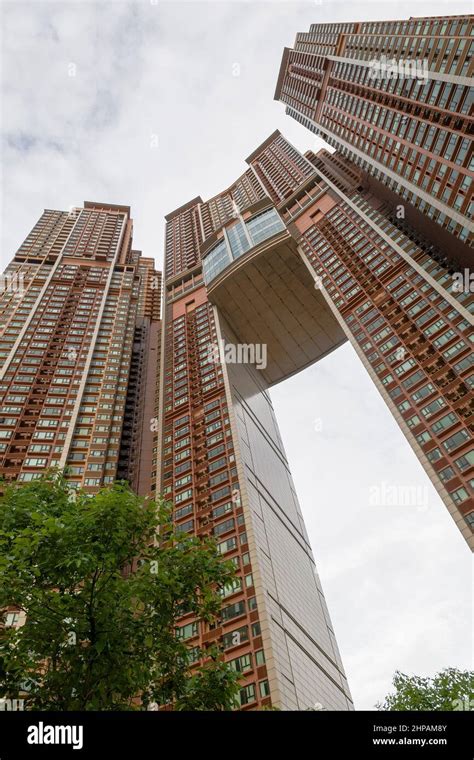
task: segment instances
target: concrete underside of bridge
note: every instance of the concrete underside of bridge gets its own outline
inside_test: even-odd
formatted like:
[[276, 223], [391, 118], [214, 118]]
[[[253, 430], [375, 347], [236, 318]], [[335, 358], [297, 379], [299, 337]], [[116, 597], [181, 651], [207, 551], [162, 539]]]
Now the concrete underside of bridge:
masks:
[[216, 306], [242, 344], [265, 344], [267, 348], [267, 365], [261, 372], [270, 387], [317, 361], [346, 341], [346, 336], [331, 311], [321, 291], [315, 288], [313, 278], [298, 251], [294, 239], [285, 230], [235, 261], [220, 274], [208, 287], [209, 300]]

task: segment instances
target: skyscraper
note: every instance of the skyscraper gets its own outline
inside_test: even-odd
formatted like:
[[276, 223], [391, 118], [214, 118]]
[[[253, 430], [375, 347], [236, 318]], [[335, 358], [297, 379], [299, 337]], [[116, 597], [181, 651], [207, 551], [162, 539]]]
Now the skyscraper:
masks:
[[288, 195], [307, 185], [310, 165], [280, 137], [270, 139], [266, 150], [230, 188], [204, 203], [200, 196], [167, 215], [160, 409], [163, 413], [157, 443], [157, 489], [174, 503], [177, 528], [181, 531], [216, 537], [221, 555], [234, 561], [238, 577], [233, 587], [225, 590], [220, 624], [213, 628], [189, 615], [181, 620], [180, 629], [196, 658], [209, 642], [221, 641], [227, 658], [243, 678], [239, 699], [243, 710], [270, 703], [284, 709], [303, 709], [319, 703], [328, 710], [352, 709], [351, 698], [268, 391], [270, 385], [321, 356], [345, 339], [344, 333], [318, 293], [278, 210], [272, 179]]
[[465, 253], [466, 267], [469, 261], [464, 246], [473, 230], [472, 182], [474, 166], [472, 125], [474, 52], [472, 16], [413, 18], [406, 20], [351, 23], [312, 24], [309, 32], [297, 33], [294, 49], [285, 49], [274, 98], [287, 104], [286, 112], [370, 174], [407, 204], [407, 222], [416, 221], [412, 206], [422, 212], [429, 227], [448, 253], [455, 247]]
[[[396, 216], [390, 196], [381, 195], [367, 172], [336, 151], [300, 154], [277, 130], [248, 157], [249, 169], [229, 188], [205, 203], [198, 197], [167, 216], [164, 321], [162, 351], [160, 408], [164, 410], [157, 445], [157, 486], [176, 504], [175, 517], [180, 530], [217, 536], [221, 553], [233, 559], [240, 579], [226, 597], [220, 627], [211, 630], [191, 617], [182, 621], [183, 635], [196, 653], [216, 638], [224, 643], [227, 658], [246, 676], [241, 698], [244, 707], [269, 699], [280, 708], [299, 709], [317, 701], [332, 710], [351, 706], [330, 620], [327, 613], [268, 392], [272, 385], [313, 363], [349, 339], [471, 548], [474, 544], [473, 351], [473, 294], [451, 288], [453, 280], [437, 249]], [[395, 501], [420, 506], [418, 493], [397, 493], [395, 472]], [[383, 505], [389, 498], [381, 486], [378, 498]]]
[[161, 275], [155, 271], [153, 262], [132, 249], [132, 224], [129, 207], [87, 202], [84, 207], [65, 211], [46, 210], [19, 249], [4, 273], [0, 298], [0, 389], [1, 407], [0, 430], [0, 474], [7, 480], [31, 481], [49, 467], [67, 467], [70, 484], [92, 492], [120, 477], [127, 477], [139, 493], [149, 493], [153, 439], [150, 421], [154, 411], [156, 366], [159, 350]]
[[[287, 104], [286, 112], [338, 150], [306, 155], [339, 198], [346, 192], [343, 218], [334, 210], [313, 227], [298, 222], [301, 249], [325, 285], [324, 292], [374, 380], [471, 548], [474, 544], [473, 464], [472, 339], [474, 278], [472, 274], [473, 191], [474, 165], [472, 138], [473, 71], [472, 15], [443, 18], [415, 18], [411, 20], [312, 25], [309, 33], [298, 33], [294, 50], [284, 50], [275, 97]], [[391, 256], [393, 265], [406, 263], [392, 282], [393, 267], [378, 252], [382, 241], [399, 254]], [[374, 250], [361, 244], [359, 236], [368, 224], [380, 241]], [[370, 328], [382, 327], [390, 331], [390, 341], [378, 346]], [[396, 355], [404, 357], [401, 364], [394, 366]], [[361, 292], [369, 298], [361, 304]]]

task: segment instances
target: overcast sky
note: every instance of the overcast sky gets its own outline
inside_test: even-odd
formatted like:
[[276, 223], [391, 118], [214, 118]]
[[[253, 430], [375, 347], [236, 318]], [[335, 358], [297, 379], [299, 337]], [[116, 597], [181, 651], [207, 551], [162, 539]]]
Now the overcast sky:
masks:
[[[132, 205], [135, 247], [162, 263], [164, 215], [199, 194], [205, 199], [222, 190], [246, 169], [244, 158], [276, 128], [301, 150], [321, 148], [322, 143], [289, 117], [273, 97], [283, 46], [293, 46], [296, 33], [316, 22], [388, 19], [473, 12], [471, 1], [406, 0], [274, 2], [170, 2], [150, 0], [139, 2], [15, 2], [2, 2], [2, 93], [1, 264], [3, 269], [44, 208], [65, 209], [89, 199]], [[346, 345], [313, 367], [273, 389], [272, 395], [356, 707], [368, 710], [389, 691], [394, 670], [431, 675], [445, 666], [472, 667], [472, 561], [468, 548], [350, 346]], [[382, 484], [426, 488], [426, 504], [421, 507], [372, 506], [371, 489]]]

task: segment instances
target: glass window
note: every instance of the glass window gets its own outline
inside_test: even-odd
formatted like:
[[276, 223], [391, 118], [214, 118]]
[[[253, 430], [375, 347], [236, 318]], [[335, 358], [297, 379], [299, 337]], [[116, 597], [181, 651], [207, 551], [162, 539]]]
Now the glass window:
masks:
[[225, 240], [221, 240], [215, 247], [210, 250], [203, 260], [203, 273], [206, 284], [207, 284], [213, 279], [224, 269], [231, 263], [231, 259], [227, 247]]
[[231, 261], [225, 240], [222, 240], [213, 247], [203, 260], [203, 266], [204, 280], [207, 283], [214, 279]]
[[234, 529], [235, 523], [234, 518], [229, 519], [224, 521], [215, 526], [213, 530], [214, 535], [219, 535], [228, 531]]
[[233, 631], [225, 634], [222, 636], [222, 641], [224, 649], [239, 645], [247, 641], [249, 637], [248, 634], [248, 626], [243, 626]]
[[461, 471], [463, 471], [474, 465], [474, 449], [471, 450], [464, 455], [455, 460], [455, 463]]
[[245, 601], [240, 601], [228, 606], [227, 606], [222, 609], [221, 616], [224, 622], [238, 616], [245, 614]]
[[449, 437], [442, 443], [444, 447], [448, 452], [456, 448], [464, 443], [469, 439], [469, 435], [466, 430], [463, 429]]
[[451, 426], [457, 422], [457, 416], [453, 413], [449, 413], [443, 417], [431, 426], [431, 430], [435, 433], [437, 433]]
[[4, 625], [8, 627], [14, 626], [18, 623], [19, 619], [19, 613], [15, 612], [8, 612], [10, 613], [6, 613], [4, 620]]
[[469, 498], [469, 495], [464, 487], [461, 487], [454, 491], [450, 494], [454, 502], [457, 504], [461, 503]]
[[250, 246], [245, 230], [241, 222], [237, 222], [237, 223], [226, 229], [226, 231], [231, 250], [232, 256], [235, 259], [239, 257], [248, 250], [249, 250]]
[[285, 229], [285, 227], [279, 215], [276, 210], [272, 208], [254, 217], [247, 222], [247, 228], [253, 243], [256, 245], [271, 236]]
[[198, 624], [196, 621], [177, 628], [176, 633], [177, 637], [181, 639], [181, 640], [185, 640], [192, 637], [197, 635], [198, 631]]
[[251, 654], [245, 654], [229, 662], [230, 667], [234, 670], [241, 673], [247, 672], [247, 671], [252, 669], [252, 665]]
[[194, 527], [194, 521], [192, 518], [191, 520], [183, 522], [183, 523], [176, 525], [176, 533], [186, 533], [192, 531]]
[[255, 691], [255, 684], [250, 684], [239, 691], [238, 700], [241, 706], [245, 705], [256, 700]]
[[443, 482], [447, 482], [455, 476], [455, 473], [452, 467], [449, 466], [439, 471], [438, 474], [440, 478]]

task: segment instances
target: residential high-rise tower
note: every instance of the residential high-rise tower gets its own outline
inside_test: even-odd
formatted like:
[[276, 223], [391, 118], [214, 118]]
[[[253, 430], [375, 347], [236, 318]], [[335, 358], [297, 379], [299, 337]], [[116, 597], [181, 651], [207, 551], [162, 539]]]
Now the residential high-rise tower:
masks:
[[220, 626], [212, 628], [190, 616], [181, 621], [182, 634], [197, 658], [209, 643], [220, 640], [230, 663], [242, 674], [241, 705], [244, 710], [271, 703], [284, 709], [304, 709], [318, 702], [327, 709], [352, 709], [352, 702], [268, 391], [269, 386], [331, 350], [346, 338], [337, 321], [324, 305], [281, 217], [270, 177], [289, 194], [306, 185], [308, 165], [281, 137], [270, 139], [261, 167], [255, 161], [231, 187], [205, 203], [198, 197], [167, 216], [160, 410], [162, 414], [157, 446], [158, 475], [156, 489], [173, 501], [178, 530], [216, 537], [222, 556], [233, 560], [239, 578], [224, 596]]
[[[450, 16], [391, 21], [313, 24], [308, 33], [297, 33], [295, 47], [284, 51], [274, 98], [286, 103], [286, 112], [337, 150], [332, 156], [326, 152], [306, 156], [339, 194], [338, 181], [351, 182], [351, 217], [360, 225], [360, 208], [369, 203], [367, 222], [409, 264], [390, 282], [391, 267], [359, 243], [354, 250], [352, 224], [342, 223], [329, 230], [331, 215], [306, 230], [300, 221], [301, 249], [310, 260], [345, 327], [389, 405], [471, 548], [473, 544], [473, 463], [472, 339], [474, 279], [472, 250], [474, 157], [473, 152], [473, 16]], [[361, 254], [367, 267], [384, 273], [377, 296], [382, 304], [389, 294], [393, 307], [391, 347], [398, 353], [381, 352], [367, 327], [382, 325], [377, 302], [365, 286], [369, 284], [358, 259]], [[362, 288], [372, 309], [359, 304]], [[400, 367], [392, 363], [396, 354], [405, 357]]]
[[418, 209], [448, 254], [457, 243], [457, 250], [463, 250], [473, 232], [472, 217], [473, 212], [472, 183], [474, 166], [473, 145], [473, 77], [474, 69], [473, 16], [411, 18], [407, 20], [346, 23], [312, 24], [309, 32], [297, 33], [294, 49], [285, 48], [274, 98], [286, 104], [286, 112], [394, 192], [407, 207], [407, 221], [412, 221], [412, 207]]
[[149, 424], [154, 411], [156, 366], [159, 350], [161, 274], [155, 271], [154, 262], [132, 249], [132, 224], [129, 207], [87, 202], [83, 206], [66, 212], [46, 210], [18, 250], [2, 277], [2, 290], [0, 294], [0, 474], [7, 480], [31, 481], [49, 467], [66, 467], [71, 485], [94, 491], [120, 477], [127, 478], [139, 493], [150, 493], [153, 434]]
[[[157, 442], [157, 488], [175, 503], [175, 519], [180, 530], [217, 537], [222, 555], [234, 559], [239, 579], [226, 594], [220, 627], [212, 629], [191, 617], [182, 620], [182, 633], [197, 657], [210, 641], [222, 641], [228, 658], [246, 679], [241, 693], [242, 705], [250, 707], [268, 701], [287, 709], [301, 709], [316, 701], [333, 710], [352, 706], [268, 392], [272, 385], [320, 359], [349, 339], [471, 548], [474, 544], [473, 356], [472, 293], [451, 289], [453, 279], [435, 247], [396, 217], [390, 195], [380, 195], [372, 177], [345, 156], [322, 151], [301, 155], [277, 130], [248, 157], [249, 168], [231, 187], [205, 203], [199, 196], [167, 216], [160, 408], [163, 412]], [[454, 248], [452, 261], [458, 266]]]

